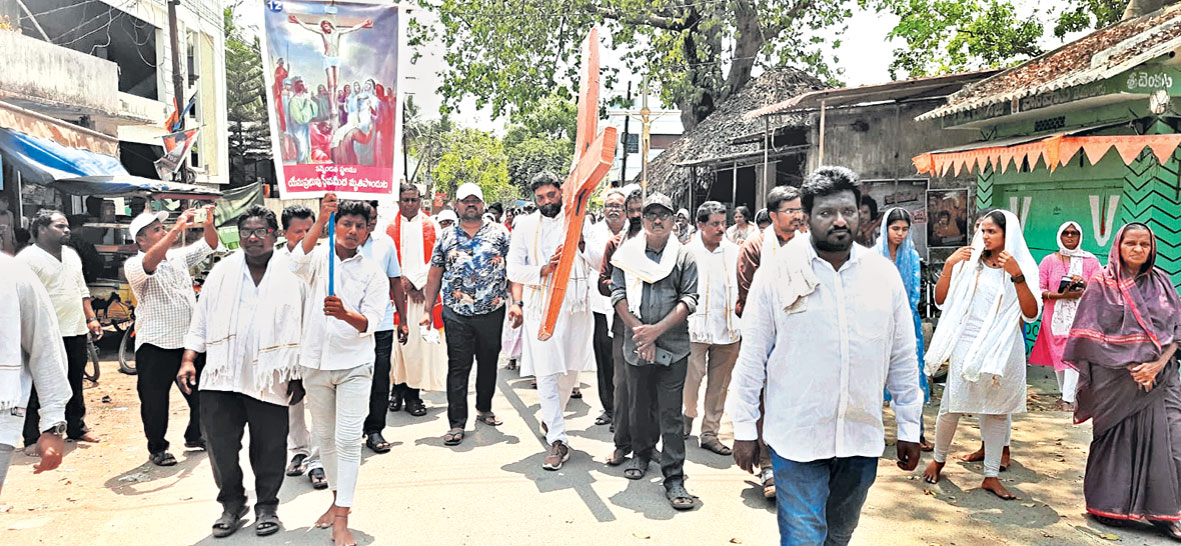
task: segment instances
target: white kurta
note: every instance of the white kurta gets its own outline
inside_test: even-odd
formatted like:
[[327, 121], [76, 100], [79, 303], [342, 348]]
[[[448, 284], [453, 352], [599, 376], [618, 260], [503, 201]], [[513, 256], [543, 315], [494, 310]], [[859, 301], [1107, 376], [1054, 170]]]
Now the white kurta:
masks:
[[[395, 343], [392, 374], [396, 383], [405, 383], [411, 388], [429, 391], [442, 391], [446, 390], [447, 360], [447, 350], [444, 336], [439, 332], [439, 343], [430, 343], [423, 338], [423, 332], [417, 321], [427, 309], [426, 303], [416, 303], [407, 298], [409, 338], [405, 345]], [[421, 212], [411, 219], [402, 218], [400, 237], [401, 259], [400, 264], [403, 276], [416, 288], [421, 290], [425, 286], [429, 270], [429, 264], [424, 258], [423, 221], [432, 222]], [[436, 225], [435, 232], [437, 237], [441, 231]]]
[[540, 271], [559, 246], [564, 243], [566, 221], [564, 212], [553, 218], [547, 218], [536, 212], [527, 216], [517, 218], [510, 245], [507, 266], [508, 280], [523, 285], [524, 317], [523, 331], [524, 341], [521, 360], [522, 375], [544, 376], [562, 373], [594, 370], [595, 366], [592, 342], [594, 321], [589, 302], [591, 287], [595, 278], [591, 276], [591, 266], [586, 252], [579, 252], [574, 262], [563, 305], [552, 337], [544, 342], [536, 339], [544, 316], [549, 277], [541, 278]]

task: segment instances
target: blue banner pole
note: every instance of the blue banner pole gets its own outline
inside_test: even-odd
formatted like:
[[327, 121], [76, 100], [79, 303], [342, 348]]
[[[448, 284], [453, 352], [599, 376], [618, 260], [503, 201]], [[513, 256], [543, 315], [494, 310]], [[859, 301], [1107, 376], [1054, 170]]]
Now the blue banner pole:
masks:
[[334, 273], [335, 251], [334, 224], [335, 226], [335, 212], [330, 214], [328, 229], [329, 258], [328, 275], [328, 296], [334, 295]]

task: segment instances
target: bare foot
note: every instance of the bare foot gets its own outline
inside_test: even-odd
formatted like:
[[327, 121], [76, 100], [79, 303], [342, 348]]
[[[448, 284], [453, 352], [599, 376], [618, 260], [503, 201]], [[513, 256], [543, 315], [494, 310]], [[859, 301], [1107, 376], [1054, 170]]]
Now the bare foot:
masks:
[[941, 472], [945, 464], [936, 461], [932, 461], [923, 472], [923, 479], [928, 483], [934, 484], [938, 482], [941, 477]]
[[992, 477], [986, 477], [983, 482], [981, 487], [986, 490], [993, 492], [995, 495], [1004, 500], [1014, 500], [1018, 498], [1010, 493], [1003, 485], [998, 478]]
[[73, 439], [73, 441], [78, 442], [96, 443], [100, 443], [101, 441], [98, 436], [94, 435], [92, 432], [88, 431], [81, 436]]
[[[343, 514], [336, 514], [333, 526], [333, 536], [334, 546], [356, 546], [355, 539], [348, 528], [348, 517], [347, 512]], [[342, 508], [338, 510], [348, 510]]]
[[[985, 454], [984, 448], [983, 445], [976, 451], [966, 455], [959, 456], [960, 459], [966, 462], [980, 462], [984, 460]], [[1000, 465], [1000, 471], [1006, 471], [1010, 464], [1010, 446], [1005, 446], [1003, 450]]]
[[315, 527], [325, 529], [333, 526], [336, 512], [335, 506], [331, 506], [315, 523]]

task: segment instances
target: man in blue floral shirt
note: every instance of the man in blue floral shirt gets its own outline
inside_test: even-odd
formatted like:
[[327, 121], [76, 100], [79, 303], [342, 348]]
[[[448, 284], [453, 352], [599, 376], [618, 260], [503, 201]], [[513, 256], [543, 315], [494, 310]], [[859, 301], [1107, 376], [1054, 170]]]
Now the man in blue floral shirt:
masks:
[[[443, 304], [442, 317], [448, 352], [448, 369], [447, 386], [449, 430], [443, 438], [445, 445], [457, 445], [462, 442], [468, 414], [467, 399], [468, 383], [474, 358], [477, 367], [476, 394], [477, 420], [493, 427], [501, 423], [490, 409], [494, 392], [507, 292], [505, 260], [509, 249], [510, 235], [503, 225], [483, 221], [484, 203], [481, 188], [474, 183], [465, 183], [458, 188], [456, 195], [457, 210], [460, 220], [458, 224], [441, 232], [434, 248], [429, 275], [424, 290], [425, 301], [434, 301], [441, 288]], [[427, 311], [419, 322], [424, 326], [430, 324], [431, 316]]]

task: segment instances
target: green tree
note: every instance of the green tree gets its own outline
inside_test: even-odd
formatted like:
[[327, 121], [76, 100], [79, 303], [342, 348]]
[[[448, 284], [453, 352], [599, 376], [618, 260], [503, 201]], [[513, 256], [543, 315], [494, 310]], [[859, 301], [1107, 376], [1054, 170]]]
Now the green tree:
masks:
[[748, 82], [755, 65], [795, 66], [834, 81], [836, 76], [824, 51], [840, 41], [830, 39], [834, 27], [851, 15], [852, 0], [505, 0], [417, 0], [420, 6], [438, 15], [438, 25], [427, 25], [411, 20], [409, 36], [412, 48], [437, 38], [446, 48], [443, 82], [438, 92], [445, 98], [444, 108], [454, 108], [463, 97], [474, 97], [478, 106], [490, 106], [494, 116], [530, 111], [553, 93], [569, 102], [577, 82], [581, 43], [590, 27], [600, 24], [609, 47], [623, 50], [624, 66], [604, 66], [604, 85], [610, 89], [623, 74], [649, 76], [658, 89], [662, 103], [680, 107], [685, 130], [692, 129], [724, 100]]
[[271, 158], [271, 146], [259, 38], [248, 41], [235, 23], [234, 4], [225, 8], [223, 15], [226, 40], [227, 110], [230, 164], [230, 177], [234, 184], [247, 183], [243, 169], [244, 163]]
[[550, 137], [531, 137], [507, 149], [509, 182], [523, 193], [528, 193], [527, 188], [532, 177], [539, 172], [546, 170], [550, 171], [562, 178], [569, 172], [571, 160], [573, 155], [571, 141], [567, 139], [557, 139]]
[[1045, 51], [1039, 43], [1051, 28], [1055, 40], [1061, 44], [1070, 33], [1102, 28], [1121, 19], [1129, 0], [1070, 0], [1034, 7], [1031, 16], [1020, 15], [1011, 0], [858, 0], [862, 6], [897, 15], [901, 20], [887, 36], [903, 40], [907, 46], [895, 49], [890, 71], [892, 78], [916, 77], [989, 68], [1002, 68], [1041, 55]]
[[520, 193], [509, 183], [508, 158], [500, 140], [490, 133], [470, 128], [464, 128], [451, 131], [442, 135], [442, 152], [431, 170], [431, 177], [434, 183], [434, 192], [445, 192], [449, 198], [454, 198], [455, 191], [460, 184], [471, 182], [478, 184], [482, 189], [486, 203], [501, 202], [516, 196]]
[[453, 125], [446, 113], [439, 119], [425, 119], [420, 109], [411, 96], [407, 96], [404, 106], [404, 139], [405, 151], [416, 160], [408, 181], [412, 183], [425, 183], [429, 185], [432, 170], [437, 163], [444, 150], [443, 136], [453, 129]]

